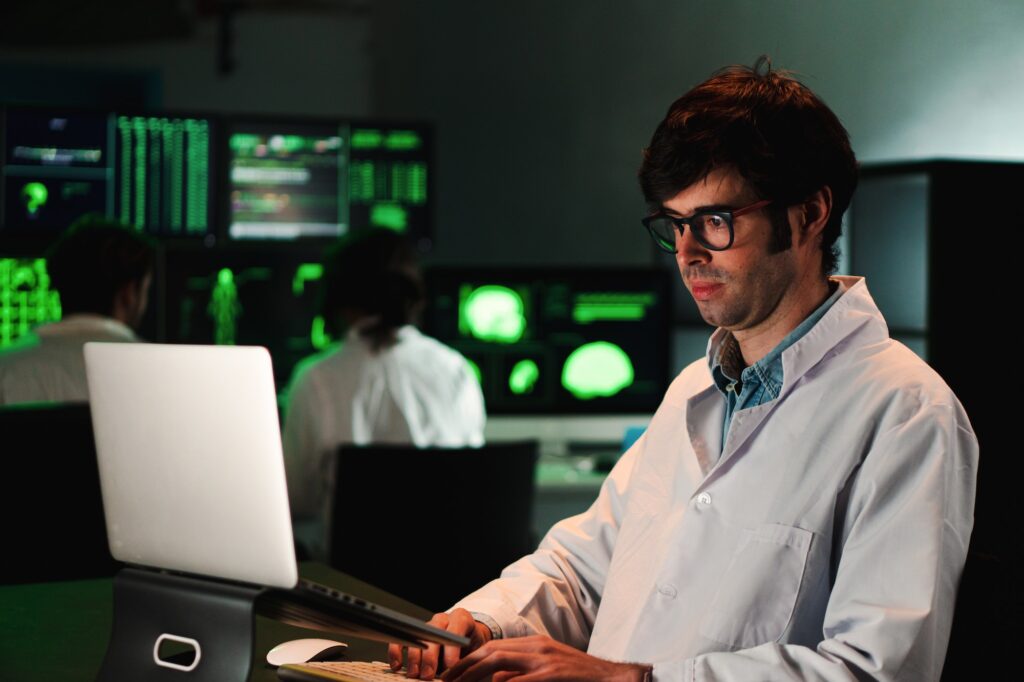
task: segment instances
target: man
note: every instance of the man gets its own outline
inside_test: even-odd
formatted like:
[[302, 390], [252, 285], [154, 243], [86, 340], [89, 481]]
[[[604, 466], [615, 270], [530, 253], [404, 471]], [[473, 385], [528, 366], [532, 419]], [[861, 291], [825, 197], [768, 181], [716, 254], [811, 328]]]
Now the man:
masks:
[[40, 326], [0, 355], [0, 405], [41, 401], [85, 402], [88, 396], [82, 347], [89, 341], [134, 342], [139, 340], [135, 333], [146, 311], [155, 262], [155, 249], [152, 241], [128, 227], [98, 216], [86, 216], [75, 223], [48, 251], [47, 264], [53, 286], [61, 297], [62, 321]]
[[[672, 384], [644, 436], [623, 456], [588, 512], [556, 524], [535, 553], [508, 567], [501, 576], [431, 622], [472, 638], [467, 650], [408, 652], [408, 676], [428, 677], [444, 667], [447, 680], [507, 679], [612, 680], [938, 680], [972, 525], [978, 446], [966, 415], [946, 384], [906, 347], [893, 340], [861, 277], [831, 277], [841, 218], [856, 185], [856, 163], [845, 131], [833, 113], [801, 83], [759, 66], [730, 69], [699, 85], [673, 104], [645, 153], [639, 180], [653, 212], [643, 221], [661, 247], [675, 252], [682, 278], [706, 320], [716, 326], [706, 358], [689, 365]], [[401, 648], [388, 650], [394, 668], [401, 664]]]

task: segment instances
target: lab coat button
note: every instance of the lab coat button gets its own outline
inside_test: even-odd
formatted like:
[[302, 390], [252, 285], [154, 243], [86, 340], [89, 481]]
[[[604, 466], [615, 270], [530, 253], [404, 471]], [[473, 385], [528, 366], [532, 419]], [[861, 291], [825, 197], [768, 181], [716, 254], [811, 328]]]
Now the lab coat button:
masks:
[[710, 506], [712, 502], [712, 499], [710, 494], [706, 492], [702, 492], [698, 498], [698, 502], [702, 505], [706, 506]]
[[675, 598], [677, 595], [677, 588], [673, 585], [669, 584], [665, 584], [658, 587], [658, 592], [662, 595], [668, 598]]

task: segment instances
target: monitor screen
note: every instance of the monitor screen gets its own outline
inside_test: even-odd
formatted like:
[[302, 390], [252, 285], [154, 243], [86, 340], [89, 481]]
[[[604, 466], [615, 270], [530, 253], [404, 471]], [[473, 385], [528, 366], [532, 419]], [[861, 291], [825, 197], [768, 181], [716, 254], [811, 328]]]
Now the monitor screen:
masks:
[[430, 129], [422, 124], [414, 125], [380, 124], [363, 122], [351, 124], [351, 137], [349, 173], [350, 199], [350, 218], [352, 229], [357, 230], [373, 227], [382, 227], [406, 234], [423, 250], [430, 249], [432, 236], [431, 223], [431, 161], [432, 137]]
[[123, 222], [160, 237], [204, 237], [214, 233], [211, 196], [213, 176], [214, 121], [208, 118], [171, 115], [133, 115], [118, 113], [115, 117], [115, 190], [113, 200], [113, 216]]
[[61, 307], [58, 293], [51, 287], [45, 259], [36, 257], [12, 257], [0, 255], [0, 349], [10, 346], [36, 326], [61, 319]]
[[489, 414], [653, 413], [669, 383], [669, 276], [663, 269], [616, 270], [582, 269], [539, 270], [435, 268], [426, 272], [428, 300], [423, 323], [424, 331], [464, 354], [480, 378]]
[[108, 215], [113, 201], [113, 151], [110, 116], [102, 112], [8, 107], [4, 110], [3, 179], [3, 233], [9, 236], [44, 241], [63, 230], [83, 214], [96, 213]]
[[230, 247], [204, 248], [168, 247], [165, 252], [160, 299], [163, 321], [163, 340], [178, 343], [266, 346], [271, 353], [278, 388], [283, 389], [289, 380], [294, 366], [302, 359], [325, 347], [331, 341], [325, 335], [322, 321], [317, 316], [322, 254], [314, 249], [282, 249], [269, 245], [242, 244]]
[[305, 238], [335, 238], [349, 232], [349, 203], [347, 194], [348, 128], [338, 122], [302, 123], [235, 122], [228, 124], [229, 194], [230, 200], [228, 234], [231, 239], [290, 240]]

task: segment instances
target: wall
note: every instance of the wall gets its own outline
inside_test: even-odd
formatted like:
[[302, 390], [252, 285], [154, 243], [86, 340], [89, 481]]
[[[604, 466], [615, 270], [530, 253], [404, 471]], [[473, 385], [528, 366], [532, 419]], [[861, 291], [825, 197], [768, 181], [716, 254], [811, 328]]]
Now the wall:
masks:
[[381, 0], [375, 4], [373, 95], [378, 114], [433, 118], [439, 129], [440, 194], [437, 261], [632, 264], [649, 262], [653, 257], [638, 221], [644, 209], [634, 178], [641, 151], [672, 99], [726, 63], [752, 63], [760, 53], [770, 53], [777, 67], [795, 71], [835, 109], [848, 128], [861, 161], [940, 157], [1024, 159], [1024, 86], [1024, 2], [1004, 0], [965, 3], [954, 0], [817, 0], [720, 0], [716, 2], [641, 0], [631, 3], [583, 0], [501, 2]]
[[239, 12], [234, 22], [232, 55], [236, 66], [229, 74], [222, 73], [219, 67], [217, 21], [211, 17], [197, 20], [192, 36], [148, 42], [76, 47], [0, 48], [0, 63], [7, 71], [22, 68], [31, 73], [32, 67], [44, 67], [41, 71], [50, 75], [58, 67], [71, 73], [104, 69], [154, 73], [161, 83], [162, 96], [155, 103], [170, 109], [203, 111], [305, 115], [366, 115], [371, 112], [370, 89], [370, 19], [368, 13], [337, 8], [330, 11], [294, 10], [283, 12], [256, 10]]

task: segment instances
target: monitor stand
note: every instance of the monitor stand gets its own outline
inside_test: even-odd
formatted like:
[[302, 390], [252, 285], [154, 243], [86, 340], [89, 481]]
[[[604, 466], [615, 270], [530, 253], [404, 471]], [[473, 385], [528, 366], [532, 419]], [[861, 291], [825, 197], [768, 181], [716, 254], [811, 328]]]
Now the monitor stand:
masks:
[[110, 642], [98, 678], [98, 682], [135, 681], [245, 682], [250, 673], [254, 644], [254, 603], [262, 589], [136, 569], [125, 568], [116, 575], [113, 582], [113, 624]]

